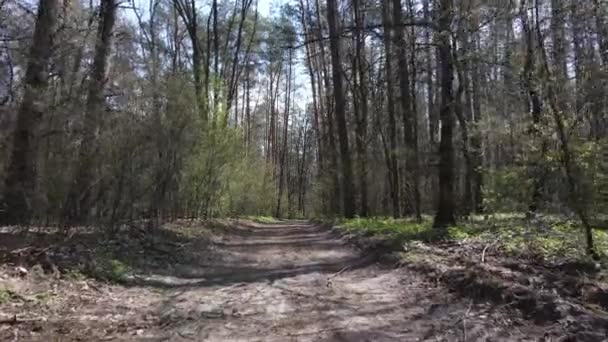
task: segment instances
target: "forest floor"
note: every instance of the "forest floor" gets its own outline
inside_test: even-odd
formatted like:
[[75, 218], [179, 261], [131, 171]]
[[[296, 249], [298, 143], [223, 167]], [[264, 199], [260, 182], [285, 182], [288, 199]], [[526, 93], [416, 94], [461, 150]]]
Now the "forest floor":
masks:
[[152, 232], [139, 228], [123, 229], [111, 238], [86, 228], [67, 235], [45, 229], [1, 229], [0, 241], [0, 341], [144, 340], [149, 341], [506, 341], [605, 341], [608, 331], [607, 298], [604, 283], [579, 267], [575, 277], [570, 269], [548, 269], [541, 265], [511, 260], [473, 246], [451, 243], [428, 245], [421, 244], [400, 255], [383, 253], [383, 249], [338, 230], [302, 221], [267, 223], [241, 220], [212, 225], [186, 221], [177, 222]]

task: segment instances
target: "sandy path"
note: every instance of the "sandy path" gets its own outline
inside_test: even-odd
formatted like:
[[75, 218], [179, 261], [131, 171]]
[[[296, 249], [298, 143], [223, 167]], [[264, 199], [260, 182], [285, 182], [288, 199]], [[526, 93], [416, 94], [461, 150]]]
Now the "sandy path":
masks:
[[167, 289], [161, 307], [160, 329], [165, 339], [173, 341], [434, 341], [536, 340], [543, 335], [543, 329], [521, 320], [511, 311], [484, 303], [476, 303], [449, 293], [446, 289], [425, 281], [413, 271], [390, 268], [377, 264], [374, 259], [359, 252], [324, 228], [304, 222], [295, 221], [272, 225], [252, 224], [238, 226], [210, 251], [206, 251], [200, 265], [186, 265], [146, 279], [146, 284]]

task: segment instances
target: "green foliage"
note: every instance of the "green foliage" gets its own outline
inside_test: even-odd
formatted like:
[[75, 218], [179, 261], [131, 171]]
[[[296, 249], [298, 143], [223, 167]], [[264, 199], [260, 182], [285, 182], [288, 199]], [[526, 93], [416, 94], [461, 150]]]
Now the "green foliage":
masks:
[[65, 273], [65, 277], [68, 279], [77, 281], [81, 281], [86, 279], [86, 275], [84, 274], [80, 271], [76, 269], [70, 269]]
[[333, 212], [331, 202], [331, 195], [334, 185], [330, 175], [324, 174], [319, 177], [316, 180], [309, 191], [308, 198], [310, 203], [309, 210], [313, 217], [322, 217], [326, 218], [333, 217], [338, 213]]
[[605, 165], [602, 165], [603, 160], [603, 152], [608, 145], [606, 141], [581, 141], [573, 144], [573, 154], [576, 158], [580, 174], [578, 178], [579, 189], [576, 200], [584, 202], [591, 212], [608, 212], [608, 203], [602, 197], [602, 193], [608, 193], [608, 170]]
[[379, 217], [373, 217], [371, 218], [357, 218], [344, 220], [339, 226], [350, 232], [371, 236], [381, 236], [402, 241], [421, 240], [426, 241], [431, 240], [437, 237], [437, 232], [432, 229], [432, 222], [429, 218], [425, 218], [421, 224], [409, 219], [399, 219]]
[[[343, 220], [338, 226], [349, 232], [369, 236], [377, 236], [397, 241], [402, 244], [412, 241], [428, 241], [441, 238], [496, 246], [508, 255], [532, 257], [544, 260], [559, 258], [587, 259], [584, 248], [585, 244], [581, 228], [572, 222], [565, 222], [549, 216], [543, 219], [532, 222], [525, 219], [522, 214], [495, 214], [486, 219], [479, 216], [473, 216], [468, 220], [457, 226], [449, 227], [447, 236], [438, 236], [432, 228], [430, 218], [425, 218], [421, 224], [408, 219], [397, 219], [378, 217]], [[608, 257], [608, 232], [596, 230], [594, 236], [598, 253], [604, 257]]]
[[239, 158], [233, 162], [224, 175], [226, 185], [223, 193], [221, 197], [221, 203], [224, 206], [221, 211], [223, 215], [232, 217], [245, 214], [264, 215], [270, 214], [276, 205], [276, 196], [275, 185], [270, 176], [265, 161], [252, 157], [246, 157], [244, 158]]
[[10, 301], [14, 298], [14, 292], [11, 290], [5, 287], [0, 287], [0, 304], [4, 304]]
[[282, 222], [277, 219], [273, 217], [269, 216], [247, 216], [246, 219], [259, 223], [266, 224], [272, 224]]
[[[585, 243], [582, 228], [571, 222], [564, 222], [548, 217], [533, 222], [523, 219], [496, 219], [485, 221], [471, 221], [459, 228], [459, 234], [452, 234], [453, 238], [466, 239], [486, 244], [495, 244], [509, 255], [525, 255], [545, 260], [563, 257], [577, 259], [587, 257], [584, 249]], [[608, 236], [605, 232], [595, 231], [594, 235], [598, 253], [605, 256], [608, 251]]]
[[530, 197], [532, 181], [529, 177], [525, 168], [521, 167], [506, 167], [501, 169], [491, 169], [486, 171], [484, 175], [484, 181], [483, 196], [484, 206], [489, 212], [520, 211], [526, 211]]
[[122, 282], [126, 280], [127, 274], [129, 271], [129, 267], [121, 261], [110, 256], [106, 255], [100, 255], [95, 261], [93, 268], [89, 270], [90, 276], [102, 280], [112, 282]]
[[264, 162], [255, 156], [246, 156], [243, 144], [243, 136], [240, 130], [219, 125], [215, 125], [201, 131], [198, 141], [185, 163], [185, 169], [180, 183], [182, 203], [191, 210], [190, 215], [206, 217], [215, 216], [234, 216], [240, 214], [268, 214], [274, 202], [273, 182], [267, 174]]
[[[562, 157], [562, 153], [553, 131], [547, 123], [533, 126], [530, 118], [511, 127], [512, 132], [501, 131], [499, 127], [491, 126], [485, 129], [498, 130], [491, 137], [497, 141], [489, 145], [503, 145], [509, 152], [509, 147], [513, 148], [513, 161], [499, 164], [494, 167], [486, 167], [482, 168], [484, 179], [483, 184], [485, 209], [490, 213], [499, 212], [527, 211], [532, 198], [533, 182], [535, 177], [541, 177], [543, 182], [542, 205], [541, 210], [563, 213], [566, 208], [572, 208], [571, 195], [567, 185]], [[573, 134], [569, 139], [570, 155], [574, 174], [576, 181], [576, 201], [584, 207], [593, 208], [589, 206], [593, 203], [598, 204], [598, 190], [603, 174], [600, 166], [602, 146], [607, 146], [601, 141], [592, 141]], [[535, 127], [536, 133], [530, 134], [531, 127]]]

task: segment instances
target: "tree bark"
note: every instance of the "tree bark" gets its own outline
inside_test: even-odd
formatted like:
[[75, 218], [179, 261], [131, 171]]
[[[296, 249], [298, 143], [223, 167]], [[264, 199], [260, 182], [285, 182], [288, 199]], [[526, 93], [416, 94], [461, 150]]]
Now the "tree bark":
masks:
[[[578, 178], [580, 177], [576, 163], [571, 148], [566, 126], [561, 109], [559, 107], [558, 93], [553, 86], [557, 83], [553, 71], [550, 67], [540, 28], [539, 20], [537, 15], [536, 31], [536, 35], [539, 46], [541, 61], [543, 70], [547, 78], [544, 83], [546, 87], [546, 93], [551, 114], [556, 130], [557, 135], [560, 143], [561, 161], [566, 177], [568, 188], [570, 207], [579, 218], [583, 226], [586, 242], [586, 253], [594, 258], [598, 257], [595, 251], [594, 245], [593, 232], [587, 214], [585, 203], [585, 199], [581, 194], [579, 190]], [[538, 15], [538, 2], [535, 3], [535, 10]]]
[[104, 97], [103, 92], [105, 83], [111, 44], [112, 32], [116, 17], [117, 4], [115, 0], [102, 0], [101, 5], [98, 30], [94, 56], [87, 98], [86, 109], [83, 125], [83, 135], [79, 150], [75, 176], [70, 188], [64, 210], [65, 222], [69, 224], [83, 222], [89, 215], [92, 204], [91, 201], [93, 197], [95, 184], [95, 155], [98, 148], [97, 136], [100, 123], [101, 113], [104, 109]]
[[354, 188], [352, 166], [347, 127], [345, 104], [345, 97], [343, 84], [340, 51], [340, 39], [338, 25], [338, 7], [335, 0], [327, 0], [327, 17], [329, 28], [331, 57], [335, 107], [335, 113], [340, 149], [340, 155], [342, 163], [342, 191], [344, 208], [344, 217], [349, 218], [354, 217], [355, 213]]
[[529, 134], [540, 142], [540, 153], [530, 167], [530, 171], [533, 182], [531, 201], [528, 207], [529, 212], [533, 213], [537, 211], [541, 203], [545, 182], [545, 176], [547, 171], [543, 164], [543, 161], [548, 149], [547, 141], [542, 135], [541, 129], [542, 125], [542, 102], [537, 85], [535, 81], [535, 68], [534, 35], [527, 13], [526, 2], [522, 0], [520, 14], [522, 25], [522, 29], [525, 36], [526, 46], [526, 56], [523, 71], [523, 80], [524, 86], [528, 93], [528, 108], [532, 118], [532, 123], [528, 130]]
[[455, 224], [455, 218], [454, 213], [455, 209], [454, 194], [454, 159], [453, 136], [454, 114], [454, 102], [453, 85], [454, 71], [452, 59], [452, 48], [450, 36], [452, 17], [452, 0], [441, 0], [439, 8], [439, 17], [438, 22], [439, 30], [438, 48], [439, 60], [441, 68], [441, 110], [440, 114], [441, 126], [441, 139], [439, 147], [439, 194], [437, 206], [437, 211], [434, 219], [433, 226], [438, 229], [443, 229]]
[[367, 142], [368, 99], [367, 80], [366, 73], [367, 63], [365, 57], [365, 36], [360, 28], [364, 26], [365, 21], [360, 4], [361, 0], [353, 0], [353, 8], [356, 28], [355, 33], [355, 60], [356, 70], [358, 74], [353, 77], [358, 79], [358, 88], [354, 100], [358, 105], [358, 111], [356, 131], [356, 145], [358, 160], [359, 184], [361, 197], [360, 200], [360, 208], [359, 215], [362, 217], [367, 217], [369, 212], [368, 193], [368, 181], [367, 150], [366, 146]]
[[200, 115], [204, 123], [206, 123], [208, 119], [207, 107], [208, 97], [208, 60], [207, 63], [205, 78], [205, 99], [203, 96], [203, 82], [201, 78], [202, 61], [202, 57], [199, 38], [199, 31], [196, 7], [194, 0], [173, 0], [174, 6], [185, 25], [192, 45], [192, 70], [194, 82], [196, 102]]
[[288, 149], [288, 133], [289, 115], [291, 95], [292, 62], [292, 54], [293, 50], [289, 48], [288, 67], [288, 72], [286, 80], [285, 107], [284, 112], [283, 123], [284, 127], [283, 132], [283, 144], [281, 154], [281, 158], [279, 166], [280, 168], [278, 183], [278, 190], [277, 205], [275, 213], [275, 217], [281, 217], [281, 203], [282, 199], [285, 170], [287, 168], [286, 161]]
[[17, 114], [17, 120], [15, 130], [12, 136], [12, 150], [9, 159], [2, 206], [0, 210], [0, 223], [7, 224], [27, 223], [31, 220], [33, 212], [32, 204], [38, 179], [36, 164], [37, 155], [35, 138], [42, 118], [44, 109], [40, 100], [45, 94], [48, 84], [48, 66], [51, 55], [59, 5], [59, 0], [40, 0], [38, 8], [37, 18], [24, 81], [25, 88], [23, 98]]
[[418, 156], [418, 142], [417, 129], [418, 121], [411, 96], [411, 86], [407, 55], [405, 46], [403, 22], [403, 11], [401, 5], [401, 0], [393, 0], [393, 24], [395, 27], [395, 41], [397, 44], [397, 55], [401, 109], [404, 128], [403, 132], [404, 136], [404, 145], [406, 149], [406, 178], [403, 180], [405, 184], [410, 183], [412, 191], [411, 197], [412, 203], [409, 204], [409, 213], [412, 214], [419, 220], [421, 219], [420, 200], [420, 190]]
[[395, 108], [393, 74], [392, 64], [391, 60], [393, 56], [392, 49], [393, 30], [390, 15], [391, 10], [389, 1], [384, 1], [382, 5], [384, 32], [385, 62], [385, 71], [387, 98], [388, 130], [389, 130], [389, 171], [391, 187], [390, 191], [392, 203], [392, 209], [393, 217], [397, 218], [401, 216], [400, 205], [400, 188], [399, 170], [397, 158], [397, 126], [395, 116]]
[[[483, 147], [482, 143], [483, 139], [481, 128], [480, 126], [482, 113], [481, 105], [480, 82], [481, 72], [480, 74], [479, 65], [475, 65], [471, 73], [471, 90], [473, 131], [471, 135], [471, 151], [473, 162], [473, 189], [472, 193], [475, 213], [481, 213], [483, 210], [483, 193], [482, 189], [483, 185], [483, 174], [482, 170], [483, 162]], [[479, 38], [476, 34], [473, 40], [473, 49], [479, 49]]]

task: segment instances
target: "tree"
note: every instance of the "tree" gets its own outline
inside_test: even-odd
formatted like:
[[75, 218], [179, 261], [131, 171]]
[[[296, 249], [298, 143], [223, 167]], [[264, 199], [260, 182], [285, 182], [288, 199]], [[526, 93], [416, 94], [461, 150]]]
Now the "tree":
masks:
[[[205, 72], [205, 92], [203, 92], [203, 80], [201, 79], [202, 61], [199, 33], [199, 26], [196, 5], [194, 0], [174, 0], [174, 5], [178, 13], [186, 27], [192, 48], [192, 69], [196, 98], [196, 102], [200, 114], [204, 121], [208, 121], [208, 99], [209, 77], [209, 62], [206, 63]], [[207, 48], [207, 56], [210, 56], [209, 48]], [[210, 41], [209, 36], [206, 40]]]
[[439, 54], [441, 81], [441, 110], [440, 114], [441, 128], [441, 140], [439, 146], [439, 194], [436, 213], [433, 224], [435, 228], [442, 229], [455, 224], [454, 183], [454, 158], [453, 137], [454, 115], [454, 104], [453, 83], [454, 71], [452, 58], [451, 33], [452, 11], [452, 0], [440, 0], [439, 9], [438, 27], [439, 31], [439, 44], [438, 48]]
[[337, 17], [338, 8], [335, 0], [327, 0], [327, 19], [329, 27], [333, 86], [334, 90], [335, 112], [340, 149], [340, 154], [342, 165], [342, 188], [344, 211], [344, 216], [348, 218], [355, 216], [355, 208], [354, 189], [352, 163], [350, 151], [346, 118], [345, 97], [344, 93], [340, 52], [340, 33], [339, 33]]
[[366, 3], [361, 0], [353, 0], [353, 11], [355, 27], [354, 33], [355, 47], [354, 67], [353, 72], [358, 73], [352, 77], [356, 85], [353, 102], [353, 108], [356, 118], [356, 146], [359, 178], [360, 202], [360, 208], [359, 215], [363, 217], [367, 217], [369, 212], [368, 185], [368, 159], [366, 146], [368, 139], [368, 99], [367, 70], [368, 66], [365, 56], [366, 45], [365, 44], [365, 33], [362, 31], [365, 24], [365, 16], [362, 7]]
[[95, 166], [95, 152], [99, 149], [97, 139], [101, 116], [104, 109], [104, 94], [103, 94], [108, 66], [108, 60], [111, 50], [112, 31], [115, 23], [117, 3], [113, 0], [102, 0], [100, 7], [96, 43], [88, 90], [85, 115], [82, 126], [82, 139], [79, 146], [78, 158], [73, 180], [68, 193], [64, 211], [66, 222], [70, 223], [83, 221], [89, 216], [89, 212], [94, 203], [94, 189], [96, 185]]
[[45, 95], [48, 84], [48, 71], [53, 49], [53, 38], [55, 31], [59, 6], [59, 0], [41, 0], [39, 3], [33, 39], [28, 59], [24, 82], [25, 90], [17, 115], [17, 121], [15, 130], [12, 136], [12, 149], [9, 159], [3, 199], [3, 205], [0, 212], [0, 222], [7, 224], [14, 224], [28, 222], [32, 217], [34, 200], [37, 195], [35, 191], [39, 176], [36, 167], [37, 149], [36, 135], [45, 110], [42, 99]]
[[410, 85], [410, 79], [406, 49], [406, 43], [404, 39], [403, 16], [403, 10], [401, 6], [401, 0], [393, 0], [393, 23], [395, 27], [395, 40], [397, 43], [397, 53], [400, 95], [401, 109], [403, 124], [403, 135], [404, 145], [406, 149], [406, 171], [407, 178], [403, 180], [410, 185], [412, 190], [410, 208], [409, 212], [414, 215], [419, 220], [421, 220], [420, 197], [420, 191], [418, 151], [418, 136], [417, 132], [418, 120], [414, 105], [410, 95], [413, 91]]
[[[383, 2], [382, 12], [383, 16], [384, 34], [385, 60], [385, 72], [387, 99], [387, 106], [389, 138], [389, 144], [387, 158], [388, 166], [389, 164], [390, 189], [392, 204], [392, 209], [393, 217], [397, 218], [401, 216], [400, 205], [400, 183], [398, 163], [397, 142], [397, 125], [395, 117], [394, 82], [393, 78], [394, 76], [392, 64], [393, 55], [392, 50], [393, 31], [392, 27], [393, 25], [390, 14], [391, 11], [390, 2]], [[409, 87], [404, 90], [407, 93]]]
[[[212, 0], [204, 5], [188, 0], [133, 2], [133, 14], [120, 18], [116, 0], [102, 0], [100, 8], [73, 1], [62, 10], [60, 29], [41, 30], [46, 2], [42, 3], [36, 24], [27, 8], [0, 1], [1, 67], [8, 80], [0, 85], [0, 112], [17, 113], [16, 130], [8, 129], [8, 115], [0, 116], [0, 148], [3, 152], [3, 205], [26, 209], [2, 211], [1, 217], [8, 222], [108, 223], [112, 227], [129, 220], [144, 219], [154, 228], [164, 219], [239, 215], [386, 216], [424, 218], [423, 214], [435, 214], [435, 227], [441, 230], [470, 213], [525, 212], [577, 217], [590, 254], [594, 248], [592, 227], [604, 208], [606, 169], [596, 158], [605, 145], [608, 126], [606, 116], [606, 11], [600, 0], [575, 4], [573, 0], [495, 1], [340, 1], [300, 0], [269, 15], [258, 11], [254, 0]], [[303, 62], [307, 79], [296, 76]], [[33, 41], [23, 39], [21, 32], [32, 32]], [[67, 176], [64, 165], [74, 165]]]

